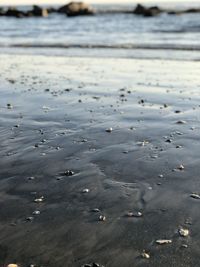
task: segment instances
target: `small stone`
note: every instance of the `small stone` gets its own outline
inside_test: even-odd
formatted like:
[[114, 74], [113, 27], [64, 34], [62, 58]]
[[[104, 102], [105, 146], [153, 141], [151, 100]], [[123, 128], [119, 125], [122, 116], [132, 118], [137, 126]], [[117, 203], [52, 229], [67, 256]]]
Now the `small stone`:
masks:
[[177, 167], [177, 169], [182, 171], [183, 170], [186, 168], [181, 164], [181, 165]]
[[40, 203], [43, 202], [44, 198], [43, 196], [39, 198], [37, 198], [33, 201], [36, 203]]
[[7, 267], [19, 267], [19, 265], [15, 264], [8, 264]]
[[66, 170], [64, 173], [65, 176], [73, 176], [74, 174], [75, 173], [71, 170]]
[[187, 229], [180, 228], [178, 232], [179, 232], [180, 236], [185, 237], [187, 237], [189, 234], [189, 230]]
[[35, 210], [35, 212], [34, 210], [32, 214], [35, 215], [39, 215], [41, 212], [39, 210]]
[[100, 264], [96, 263], [94, 263], [93, 262], [92, 267], [100, 267]]
[[107, 129], [106, 128], [106, 132], [111, 133], [113, 130], [113, 128], [111, 127]]
[[27, 180], [34, 180], [36, 178], [32, 176], [30, 177], [28, 177]]
[[26, 220], [29, 221], [33, 221], [34, 217], [27, 217]]
[[12, 109], [13, 108], [12, 104], [8, 103], [7, 106], [8, 109]]
[[145, 259], [149, 259], [150, 257], [150, 255], [148, 253], [144, 252], [141, 254], [141, 257]]
[[161, 174], [157, 176], [160, 178], [162, 178], [165, 177]]
[[144, 140], [145, 141], [139, 142], [138, 143], [139, 145], [144, 146], [148, 144], [149, 144], [149, 142]]
[[92, 209], [92, 212], [100, 212], [100, 209], [96, 208]]
[[189, 196], [192, 198], [196, 199], [200, 199], [200, 195], [195, 193], [193, 193]]
[[172, 139], [168, 139], [164, 142], [171, 143], [172, 143]]
[[188, 248], [188, 245], [186, 244], [182, 244], [181, 247], [184, 248]]
[[125, 215], [128, 217], [137, 217], [138, 218], [143, 216], [144, 215], [140, 212], [129, 212]]
[[89, 193], [91, 191], [87, 188], [86, 188], [82, 190], [82, 193]]
[[186, 124], [186, 121], [182, 120], [180, 120], [175, 123], [177, 124]]
[[160, 245], [169, 244], [173, 243], [172, 242], [172, 240], [164, 239], [159, 239], [161, 240], [156, 240], [156, 243]]
[[106, 217], [102, 215], [99, 216], [99, 221], [106, 221]]

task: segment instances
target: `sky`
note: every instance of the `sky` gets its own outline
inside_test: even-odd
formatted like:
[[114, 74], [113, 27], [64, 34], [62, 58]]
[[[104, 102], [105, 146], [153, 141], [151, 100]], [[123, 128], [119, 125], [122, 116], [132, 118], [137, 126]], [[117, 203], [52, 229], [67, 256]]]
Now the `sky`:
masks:
[[[64, 4], [71, 1], [63, 0], [9, 0], [0, 0], [0, 5], [8, 5], [29, 4], [36, 4], [40, 5], [45, 4]], [[143, 3], [153, 2], [157, 2], [157, 1], [155, 0], [86, 0], [83, 2], [90, 3], [134, 3], [138, 2]], [[184, 1], [182, 0], [167, 0], [169, 1], [163, 0], [163, 2], [179, 2]], [[160, 2], [162, 2], [162, 0], [158, 0], [159, 3]], [[199, 1], [200, 1], [200, 0], [196, 0], [196, 2]], [[190, 1], [193, 2], [194, 0]]]

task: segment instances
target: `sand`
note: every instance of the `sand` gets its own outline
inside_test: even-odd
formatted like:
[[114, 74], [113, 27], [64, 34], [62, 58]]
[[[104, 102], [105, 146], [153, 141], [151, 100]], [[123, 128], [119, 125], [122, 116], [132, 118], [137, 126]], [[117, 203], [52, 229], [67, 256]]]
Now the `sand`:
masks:
[[[22, 55], [0, 55], [0, 135], [1, 139], [0, 160], [0, 267], [14, 262], [22, 267], [32, 265], [42, 267], [76, 267], [95, 262], [107, 267], [129, 266], [171, 266], [182, 267], [199, 266], [200, 240], [200, 199], [191, 197], [191, 194], [200, 194], [199, 163], [199, 141], [200, 127], [199, 123], [200, 83], [199, 74], [200, 62], [176, 61], [92, 58], [54, 57]], [[180, 235], [180, 229], [188, 230], [186, 237]], [[159, 245], [158, 240], [170, 241]], [[112, 128], [110, 132], [105, 130]]]

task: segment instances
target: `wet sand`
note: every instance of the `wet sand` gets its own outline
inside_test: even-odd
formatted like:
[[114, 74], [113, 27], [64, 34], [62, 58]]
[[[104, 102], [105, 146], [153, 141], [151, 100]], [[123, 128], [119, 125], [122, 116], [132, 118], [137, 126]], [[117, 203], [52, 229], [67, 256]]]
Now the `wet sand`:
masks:
[[[199, 207], [200, 181], [199, 177], [200, 95], [199, 62], [179, 61], [78, 58], [65, 58], [57, 57], [0, 55], [0, 133], [1, 139], [0, 160], [0, 266], [5, 266], [10, 263], [16, 263], [23, 267], [33, 265], [39, 267], [83, 266], [95, 262], [107, 267], [129, 266], [167, 266], [186, 267], [199, 265], [200, 241], [200, 218]], [[182, 228], [189, 230], [189, 235], [183, 238], [178, 231]], [[169, 239], [172, 243], [160, 245], [155, 242], [161, 239]], [[142, 257], [143, 250], [149, 255], [149, 259]], [[107, 132], [110, 127], [113, 131]], [[195, 193], [196, 197], [190, 197]]]

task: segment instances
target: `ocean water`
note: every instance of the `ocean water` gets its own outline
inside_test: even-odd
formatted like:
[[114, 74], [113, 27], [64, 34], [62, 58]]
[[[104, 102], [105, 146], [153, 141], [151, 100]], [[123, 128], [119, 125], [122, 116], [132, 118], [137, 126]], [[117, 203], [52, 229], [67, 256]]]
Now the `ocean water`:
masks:
[[[200, 14], [192, 14], [174, 15], [162, 14], [159, 16], [148, 18], [137, 16], [133, 14], [101, 14], [94, 16], [89, 16], [69, 18], [64, 15], [52, 14], [47, 18], [28, 18], [18, 19], [14, 18], [0, 17], [0, 53], [29, 53], [74, 56], [96, 56], [117, 57], [140, 58], [163, 58], [183, 60], [200, 60]], [[133, 9], [135, 6], [111, 5], [97, 5], [95, 9]], [[178, 4], [168, 5], [168, 7], [184, 9], [199, 4]], [[167, 5], [161, 4], [162, 7]], [[20, 7], [24, 9], [28, 7]]]

